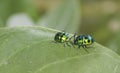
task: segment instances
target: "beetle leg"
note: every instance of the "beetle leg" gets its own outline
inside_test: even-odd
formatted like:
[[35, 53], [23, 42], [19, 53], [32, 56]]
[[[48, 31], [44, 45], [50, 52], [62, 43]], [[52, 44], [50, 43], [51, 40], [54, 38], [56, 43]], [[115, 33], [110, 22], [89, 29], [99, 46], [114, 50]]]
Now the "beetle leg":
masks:
[[71, 47], [71, 46], [67, 41], [66, 44], [67, 46]]
[[73, 37], [74, 37], [74, 42], [75, 44], [76, 36], [76, 32]]
[[78, 47], [80, 50], [81, 45], [79, 45]]
[[87, 49], [86, 50], [86, 45], [84, 45], [82, 46], [85, 51], [89, 53]]
[[91, 46], [86, 46], [88, 45], [84, 46], [88, 49], [89, 48], [94, 48]]
[[73, 40], [74, 42], [76, 38], [74, 37], [76, 37], [76, 33], [71, 37], [69, 39], [70, 42], [73, 37], [75, 39]]
[[64, 47], [66, 47], [66, 43], [64, 43]]
[[69, 41], [72, 41], [70, 40], [74, 37], [73, 36], [69, 38]]
[[73, 42], [71, 41], [69, 41], [70, 45], [71, 43], [74, 48], [75, 48], [75, 46]]
[[[72, 44], [72, 46], [75, 48], [75, 39], [76, 39], [75, 37], [76, 37], [76, 33], [73, 36], [69, 38], [69, 42], [70, 42], [70, 44]], [[73, 38], [73, 41], [70, 40]], [[74, 42], [73, 42], [74, 41]]]
[[89, 48], [86, 44], [85, 47], [85, 48]]

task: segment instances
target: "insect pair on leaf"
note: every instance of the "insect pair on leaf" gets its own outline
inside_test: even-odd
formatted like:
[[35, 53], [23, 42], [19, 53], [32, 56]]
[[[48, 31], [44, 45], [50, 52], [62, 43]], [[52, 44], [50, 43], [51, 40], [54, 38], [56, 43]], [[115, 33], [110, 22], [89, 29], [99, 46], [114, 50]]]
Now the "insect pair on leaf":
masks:
[[[78, 48], [83, 47], [84, 48], [88, 48], [90, 44], [91, 46], [94, 42], [94, 38], [92, 36], [88, 35], [77, 35], [75, 34], [71, 37], [68, 36], [70, 35], [64, 32], [57, 32], [54, 38], [54, 41], [59, 43], [63, 43], [65, 47], [66, 45], [69, 46], [71, 46], [72, 45], [73, 47], [78, 46]], [[71, 45], [70, 45], [70, 44], [71, 44]]]

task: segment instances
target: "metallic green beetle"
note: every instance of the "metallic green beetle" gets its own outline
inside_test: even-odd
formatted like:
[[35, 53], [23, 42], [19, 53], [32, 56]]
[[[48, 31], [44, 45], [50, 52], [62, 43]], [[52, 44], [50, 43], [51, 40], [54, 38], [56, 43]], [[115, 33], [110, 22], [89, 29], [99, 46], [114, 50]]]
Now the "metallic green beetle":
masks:
[[69, 34], [68, 34], [64, 32], [60, 32], [56, 33], [56, 34], [54, 38], [54, 41], [60, 43], [64, 43], [64, 46], [67, 46], [65, 45], [70, 46], [68, 43], [69, 43]]
[[92, 45], [94, 42], [94, 38], [92, 36], [88, 35], [80, 35], [78, 36], [74, 35], [74, 40], [73, 44], [76, 45], [78, 45], [78, 48], [83, 47], [83, 48], [87, 48], [89, 46], [87, 45]]

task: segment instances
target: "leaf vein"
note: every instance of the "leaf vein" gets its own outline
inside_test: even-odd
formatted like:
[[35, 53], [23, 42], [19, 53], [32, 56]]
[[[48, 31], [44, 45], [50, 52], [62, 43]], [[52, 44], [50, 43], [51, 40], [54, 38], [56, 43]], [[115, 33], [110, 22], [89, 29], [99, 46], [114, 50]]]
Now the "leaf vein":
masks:
[[[70, 57], [62, 60], [53, 62], [45, 65], [35, 71], [34, 73], [42, 72], [43, 70], [53, 65], [66, 62], [71, 60], [81, 58], [86, 57], [91, 55], [100, 54], [106, 55], [110, 57], [110, 58], [114, 58], [113, 57], [105, 53], [93, 53], [91, 54], [79, 56]], [[120, 64], [120, 61], [119, 60], [115, 60], [118, 61]]]

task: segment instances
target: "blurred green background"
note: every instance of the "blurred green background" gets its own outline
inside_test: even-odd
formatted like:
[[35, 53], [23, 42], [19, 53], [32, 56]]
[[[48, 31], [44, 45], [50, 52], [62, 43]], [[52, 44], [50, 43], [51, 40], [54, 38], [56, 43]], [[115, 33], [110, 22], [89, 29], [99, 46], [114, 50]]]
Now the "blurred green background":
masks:
[[[63, 12], [61, 11], [66, 9], [64, 9], [65, 5], [69, 4], [67, 9], [72, 7], [73, 7], [74, 4], [78, 3], [77, 7], [77, 11], [75, 13], [76, 17], [77, 18], [73, 20], [77, 22], [75, 23], [68, 22], [70, 23], [69, 24], [79, 24], [79, 27], [76, 32], [77, 32], [80, 34], [89, 34], [93, 35], [96, 41], [97, 42], [105, 46], [110, 48], [119, 54], [120, 54], [120, 16], [120, 0], [74, 0], [77, 2], [75, 3], [69, 3], [73, 1], [71, 0], [33, 0], [0, 0], [0, 27], [6, 27], [25, 26], [37, 26], [41, 25], [44, 26], [44, 20], [45, 16], [48, 17], [48, 20], [52, 18], [54, 15], [54, 19], [60, 16], [58, 15]], [[73, 10], [69, 11], [65, 14], [68, 18], [69, 16], [71, 11], [75, 11]], [[63, 25], [64, 25], [69, 23], [64, 23]], [[52, 20], [48, 21], [49, 23]], [[77, 23], [78, 21], [80, 23]], [[61, 30], [62, 31], [66, 29]], [[66, 15], [69, 14], [68, 16]], [[66, 21], [67, 21], [67, 20], [63, 20]], [[70, 20], [69, 21], [73, 21], [71, 20]], [[58, 24], [61, 25], [63, 24]], [[70, 29], [72, 30], [71, 27]], [[53, 24], [55, 24], [54, 22]]]

